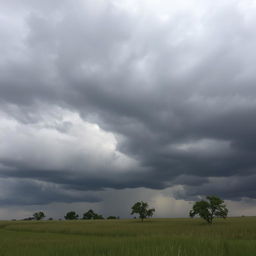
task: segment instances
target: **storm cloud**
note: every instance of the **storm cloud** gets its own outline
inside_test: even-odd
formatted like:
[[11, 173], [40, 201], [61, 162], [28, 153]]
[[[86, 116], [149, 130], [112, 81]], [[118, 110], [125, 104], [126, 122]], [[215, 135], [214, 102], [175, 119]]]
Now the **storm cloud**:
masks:
[[0, 2], [0, 153], [1, 205], [39, 205], [57, 202], [98, 202], [104, 200], [100, 193], [109, 189], [119, 190], [143, 188], [156, 190], [173, 189], [172, 196], [186, 201], [209, 194], [217, 194], [228, 200], [256, 199], [255, 181], [256, 163], [256, 82], [255, 70], [256, 62], [255, 2], [246, 0], [204, 1], [120, 1], [108, 0], [94, 1], [90, 0], [68, 1], [11, 1]]

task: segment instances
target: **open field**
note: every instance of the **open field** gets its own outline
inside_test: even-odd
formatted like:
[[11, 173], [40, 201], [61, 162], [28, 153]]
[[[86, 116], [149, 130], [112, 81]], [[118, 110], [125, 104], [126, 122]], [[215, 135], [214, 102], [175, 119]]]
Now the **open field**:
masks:
[[167, 255], [188, 256], [206, 256], [210, 255], [215, 256], [235, 256], [239, 255], [244, 256], [251, 256], [256, 255], [256, 217], [242, 217], [238, 218], [229, 218], [226, 220], [216, 220], [215, 224], [209, 225], [200, 219], [154, 219], [146, 220], [143, 224], [137, 220], [118, 220], [68, 221], [0, 221], [0, 256], [61, 255], [59, 256], [100, 255], [123, 256], [130, 255], [137, 256], [150, 255], [163, 256]]

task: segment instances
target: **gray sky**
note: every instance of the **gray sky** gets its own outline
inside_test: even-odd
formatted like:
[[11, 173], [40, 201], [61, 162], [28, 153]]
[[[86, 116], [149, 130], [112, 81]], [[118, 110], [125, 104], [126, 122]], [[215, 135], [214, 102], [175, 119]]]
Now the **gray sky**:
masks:
[[80, 213], [92, 208], [106, 215], [129, 216], [130, 206], [138, 200], [146, 200], [157, 209], [156, 216], [162, 217], [175, 216], [186, 216], [192, 201], [210, 194], [219, 195], [227, 201], [233, 215], [256, 215], [256, 77], [255, 73], [256, 59], [256, 0], [196, 0], [190, 1], [140, 0], [86, 0], [70, 1], [0, 0], [0, 218], [25, 218], [36, 210], [45, 210], [47, 215], [62, 217], [66, 210], [75, 209]]

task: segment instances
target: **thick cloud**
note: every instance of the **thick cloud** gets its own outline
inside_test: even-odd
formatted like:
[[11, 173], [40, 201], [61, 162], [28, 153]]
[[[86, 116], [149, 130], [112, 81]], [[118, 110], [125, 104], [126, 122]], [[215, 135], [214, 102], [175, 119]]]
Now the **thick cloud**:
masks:
[[47, 204], [53, 202], [99, 202], [97, 192], [107, 188], [114, 189], [139, 188], [163, 189], [178, 186], [183, 188], [173, 193], [177, 197], [188, 200], [207, 194], [218, 194], [228, 199], [256, 198], [254, 186], [256, 162], [256, 121], [255, 52], [256, 34], [254, 30], [256, 23], [255, 12], [256, 6], [250, 1], [161, 1], [78, 1], [74, 3], [70, 1], [16, 1], [0, 2], [0, 38], [1, 59], [0, 64], [0, 175], [2, 184], [11, 184], [0, 200], [0, 204]]
[[66, 190], [54, 184], [36, 181], [24, 180], [24, 179], [16, 181], [12, 179], [0, 179], [1, 189], [1, 195], [0, 202], [1, 206], [14, 205], [38, 205], [47, 204], [50, 202], [63, 202], [67, 203], [80, 202], [97, 202], [101, 200], [95, 195], [84, 193], [79, 192], [70, 190]]

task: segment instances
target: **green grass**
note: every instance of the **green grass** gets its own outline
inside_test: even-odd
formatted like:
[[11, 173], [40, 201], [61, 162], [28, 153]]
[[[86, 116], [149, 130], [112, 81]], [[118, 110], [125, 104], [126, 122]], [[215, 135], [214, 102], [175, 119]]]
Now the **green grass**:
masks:
[[182, 256], [206, 256], [210, 255], [215, 256], [239, 256], [251, 256], [256, 255], [256, 217], [247, 217], [243, 218], [230, 218], [226, 220], [218, 219], [213, 225], [209, 225], [198, 219], [150, 219], [142, 223], [137, 220], [105, 220], [81, 221], [0, 221], [0, 256], [9, 256], [52, 255], [71, 256], [88, 255], [97, 256], [101, 255], [122, 256], [134, 255], [132, 256], [154, 255], [169, 256], [173, 255]]

